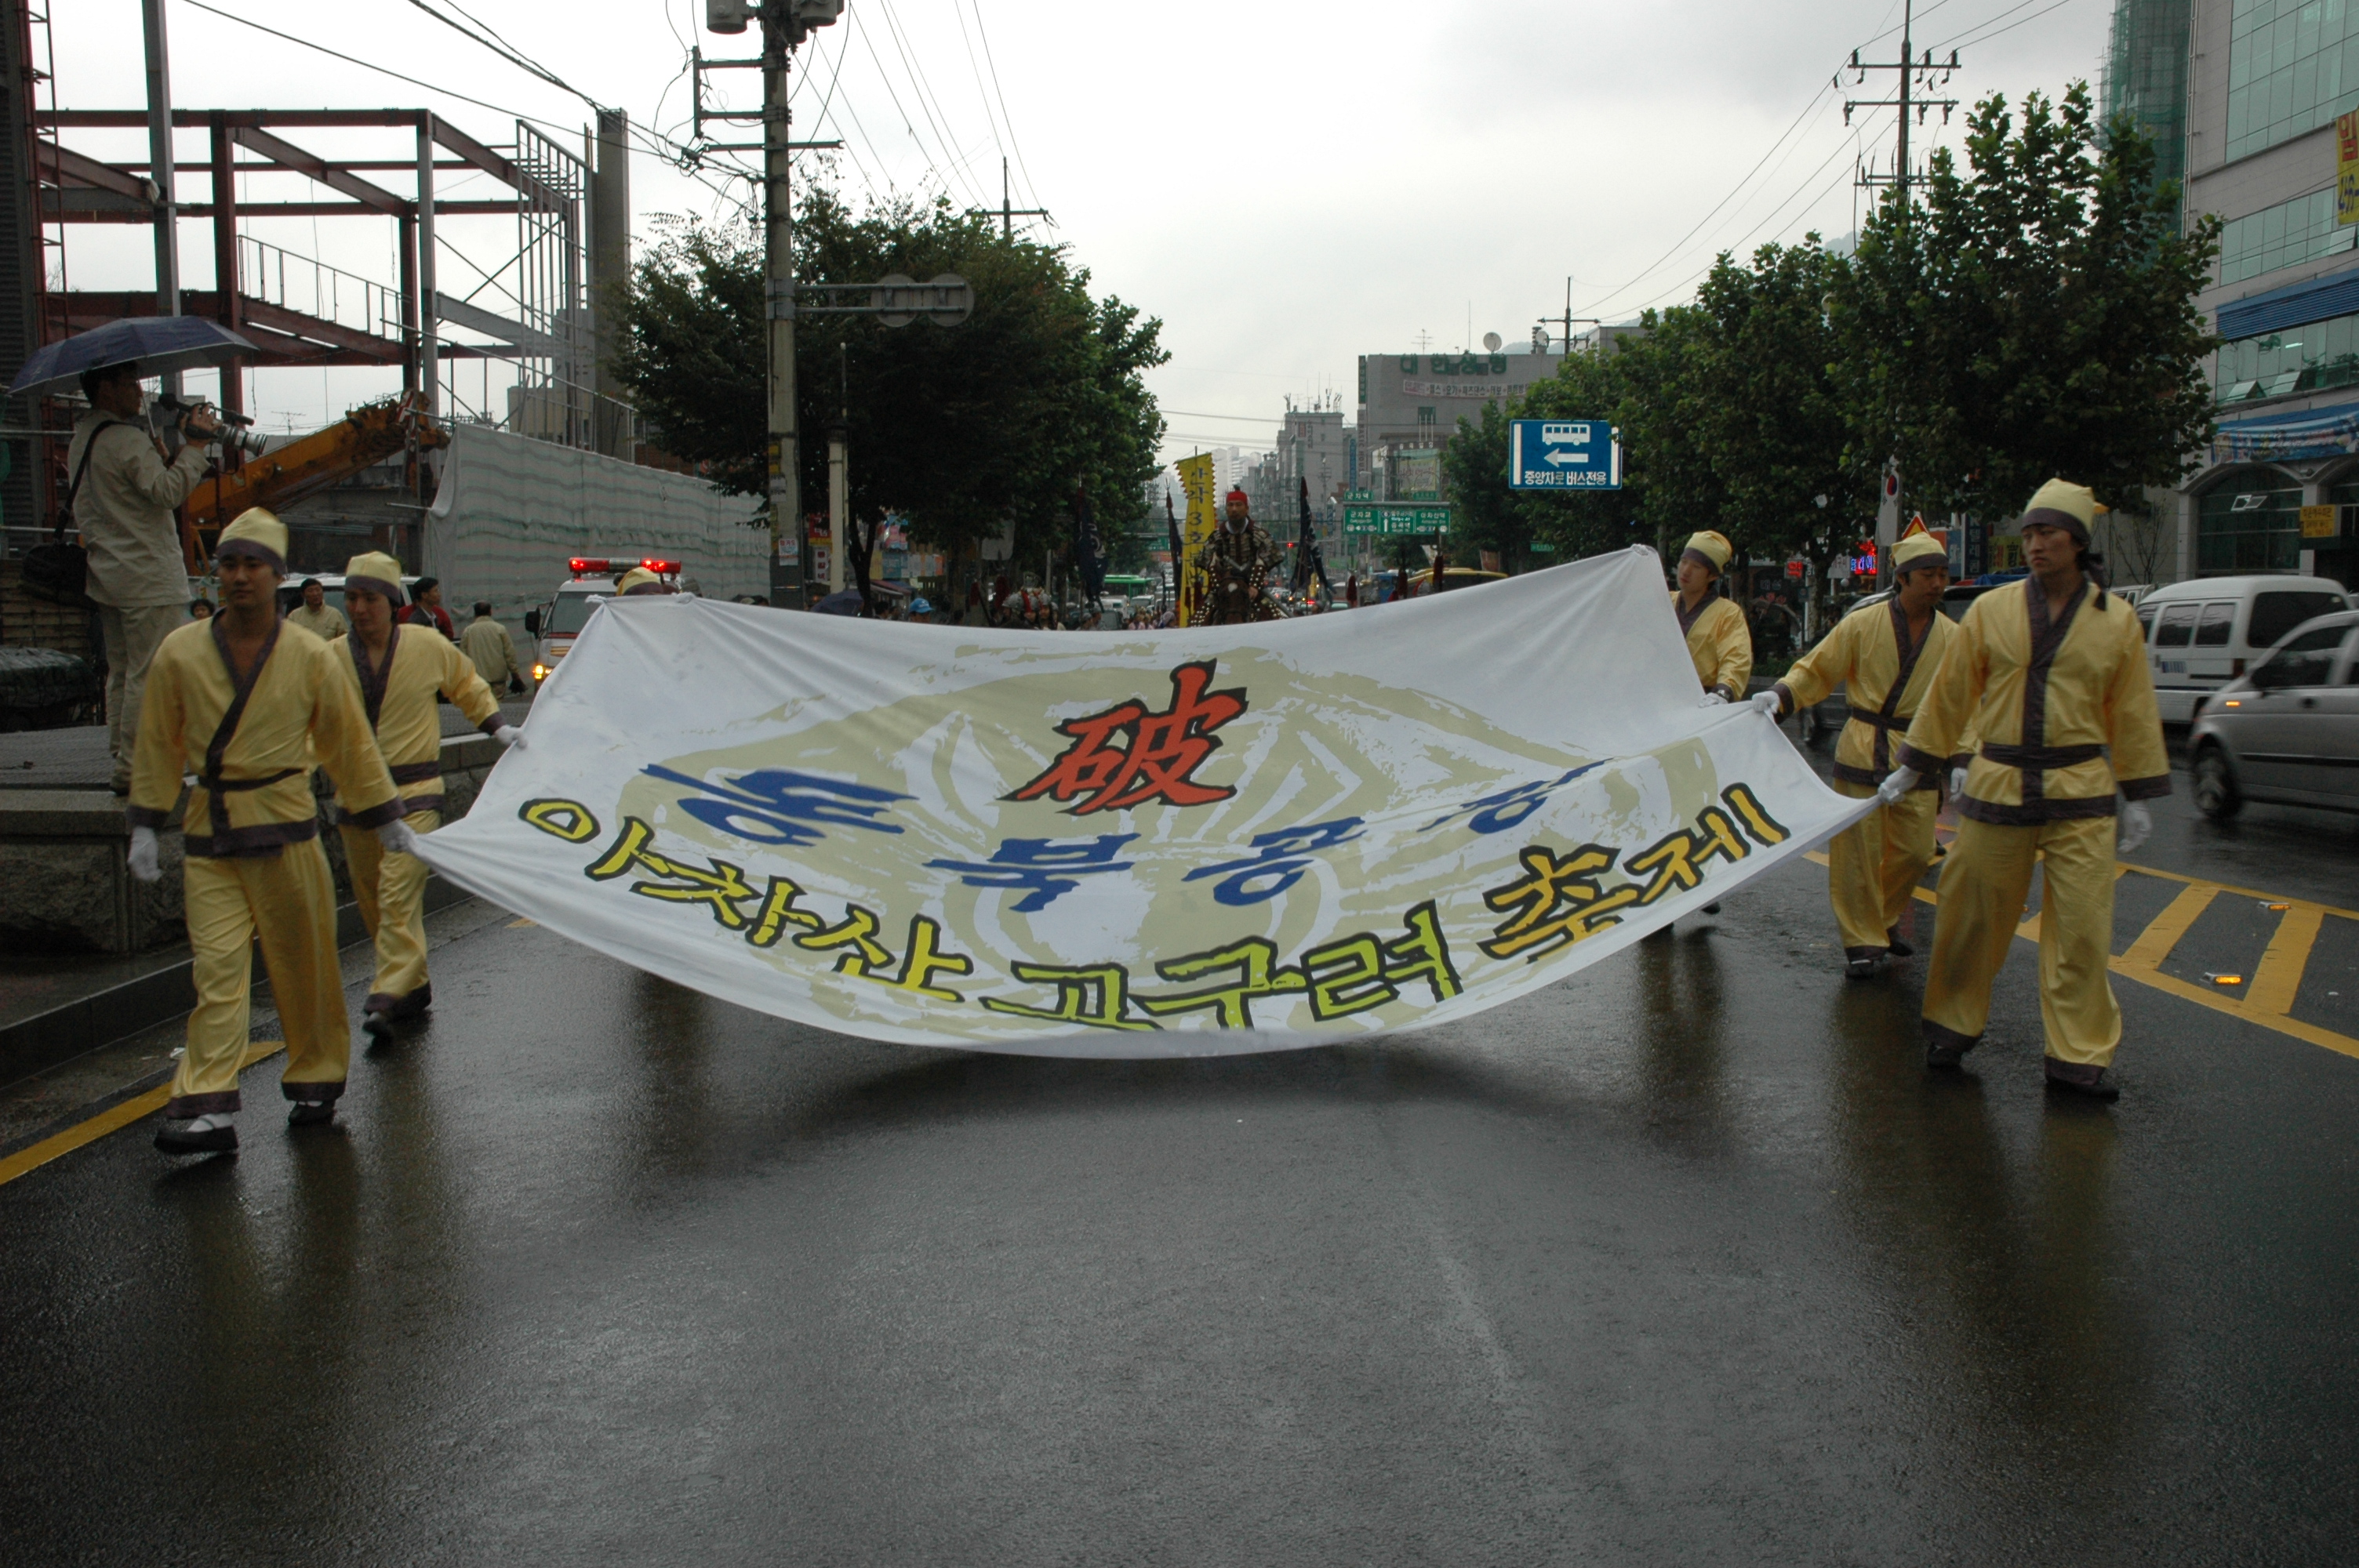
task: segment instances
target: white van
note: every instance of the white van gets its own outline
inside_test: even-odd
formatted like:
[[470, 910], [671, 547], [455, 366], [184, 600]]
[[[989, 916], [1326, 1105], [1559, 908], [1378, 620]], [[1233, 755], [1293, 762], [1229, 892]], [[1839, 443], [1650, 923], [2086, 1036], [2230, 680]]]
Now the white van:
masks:
[[2163, 722], [2176, 724], [2190, 723], [2197, 702], [2237, 676], [2297, 626], [2316, 616], [2352, 608], [2349, 593], [2332, 579], [2286, 574], [2199, 579], [2157, 588], [2140, 597], [2134, 611], [2147, 632], [2150, 668]]

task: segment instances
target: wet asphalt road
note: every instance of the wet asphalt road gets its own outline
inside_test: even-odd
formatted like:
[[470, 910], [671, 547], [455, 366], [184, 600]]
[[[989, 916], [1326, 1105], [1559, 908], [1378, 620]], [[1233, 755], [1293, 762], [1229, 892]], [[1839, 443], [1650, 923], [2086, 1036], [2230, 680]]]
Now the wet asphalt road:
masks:
[[[2359, 1558], [2359, 1062], [2125, 982], [2125, 1100], [2109, 1111], [2046, 1098], [2029, 946], [2019, 943], [1969, 1076], [1930, 1081], [1918, 1064], [1914, 975], [1845, 984], [1816, 866], [1802, 863], [1567, 984], [1466, 1023], [1382, 1044], [1244, 1060], [1116, 1065], [936, 1054], [864, 1044], [745, 1013], [497, 920], [437, 951], [435, 1020], [355, 1069], [341, 1132], [291, 1137], [278, 1128], [274, 1061], [250, 1072], [240, 1157], [174, 1165], [134, 1127], [0, 1188], [0, 1558], [11, 1563], [2335, 1563]], [[2180, 791], [2146, 861], [2351, 905], [2359, 821], [2261, 810], [2227, 834], [2192, 821]]]

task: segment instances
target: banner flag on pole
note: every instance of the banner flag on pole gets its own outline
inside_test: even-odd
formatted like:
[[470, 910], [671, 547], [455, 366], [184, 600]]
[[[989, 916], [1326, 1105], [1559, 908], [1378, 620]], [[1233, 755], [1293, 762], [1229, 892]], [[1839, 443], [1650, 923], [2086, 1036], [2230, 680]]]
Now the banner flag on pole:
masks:
[[592, 949], [733, 1002], [842, 1033], [912, 1044], [1074, 1056], [1189, 1056], [1290, 1047], [1456, 1021], [1565, 978], [1791, 857], [1874, 809], [1827, 789], [1771, 719], [1747, 706], [1703, 708], [1652, 550], [1642, 548], [1381, 609], [1244, 625], [1126, 634], [1000, 631], [799, 615], [680, 596], [605, 601], [540, 694], [522, 746], [499, 762], [468, 816], [420, 839], [420, 856], [449, 879]]
[[1180, 479], [1188, 503], [1180, 556], [1174, 563], [1179, 591], [1177, 626], [1187, 627], [1192, 622], [1197, 608], [1192, 576], [1189, 569], [1217, 524], [1218, 514], [1215, 495], [1214, 458], [1209, 453], [1178, 460], [1173, 466]]

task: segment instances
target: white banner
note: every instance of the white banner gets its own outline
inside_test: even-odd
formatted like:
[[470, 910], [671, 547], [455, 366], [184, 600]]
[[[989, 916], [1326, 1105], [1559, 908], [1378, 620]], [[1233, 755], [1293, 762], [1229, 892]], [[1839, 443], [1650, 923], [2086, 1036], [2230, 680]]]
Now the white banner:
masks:
[[1826, 789], [1773, 722], [1747, 708], [1704, 707], [1652, 550], [1639, 549], [1394, 606], [1255, 625], [1129, 634], [1006, 632], [836, 619], [684, 598], [614, 600], [597, 611], [467, 816], [422, 840], [424, 859], [451, 880], [600, 952], [751, 1009], [886, 1042], [1049, 1054], [1138, 1057], [1259, 1051], [1458, 1020], [1566, 977], [1855, 821], [1865, 808]]

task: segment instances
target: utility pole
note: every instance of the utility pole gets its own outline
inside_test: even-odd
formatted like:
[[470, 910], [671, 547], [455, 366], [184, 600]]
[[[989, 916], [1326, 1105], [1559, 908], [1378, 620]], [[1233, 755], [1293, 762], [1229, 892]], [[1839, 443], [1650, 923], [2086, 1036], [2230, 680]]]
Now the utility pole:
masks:
[[1008, 159], [1003, 156], [1003, 204], [1002, 211], [1004, 241], [1012, 239], [1012, 220], [1014, 216], [1049, 216], [1046, 209], [1016, 210], [1010, 206], [1011, 198], [1009, 185]]
[[[151, 174], [157, 191], [154, 211], [157, 308], [161, 316], [180, 315], [180, 285], [177, 249], [177, 211], [165, 0], [142, 0], [145, 43]], [[177, 397], [180, 384], [179, 373], [170, 371], [162, 377], [164, 393]], [[218, 282], [221, 289], [234, 290], [234, 278]]]
[[[1857, 171], [1857, 186], [1867, 190], [1885, 184], [1895, 187], [1900, 195], [1899, 220], [1905, 228], [1910, 222], [1909, 190], [1913, 175], [1908, 153], [1911, 113], [1921, 125], [1931, 109], [1940, 107], [1946, 125], [1959, 101], [1928, 96], [1946, 84], [1960, 64], [1954, 48], [1946, 62], [1935, 63], [1930, 48], [1918, 59], [1913, 45], [1913, 0], [1903, 0], [1903, 20], [1899, 55], [1895, 62], [1862, 62], [1858, 49], [1854, 51], [1849, 64], [1857, 82], [1864, 82], [1869, 71], [1893, 70], [1897, 76], [1897, 92], [1895, 99], [1873, 101], [1845, 100], [1844, 123], [1849, 125], [1854, 110], [1869, 107], [1893, 107], [1897, 110], [1896, 163], [1891, 176], [1875, 176], [1864, 163]], [[1905, 509], [1897, 457], [1888, 462], [1884, 501], [1879, 509], [1875, 540], [1878, 586], [1888, 586], [1892, 579], [1890, 556]], [[1904, 265], [1913, 265], [1913, 250], [1903, 238]], [[1922, 87], [1924, 93], [1911, 96], [1915, 87]]]
[[795, 351], [796, 312], [790, 181], [789, 59], [802, 34], [794, 0], [766, 0], [762, 7], [766, 309], [768, 371], [766, 435], [767, 487], [774, 541], [773, 589], [781, 585], [775, 560], [791, 541], [798, 561], [794, 586], [799, 585], [804, 531], [799, 488]]
[[1560, 344], [1562, 354], [1571, 355], [1571, 327], [1577, 321], [1602, 327], [1603, 323], [1599, 319], [1573, 317], [1571, 309], [1573, 278], [1569, 275], [1566, 279], [1565, 307], [1562, 316], [1559, 318], [1541, 317], [1538, 322], [1544, 326], [1552, 322], [1560, 323]]

